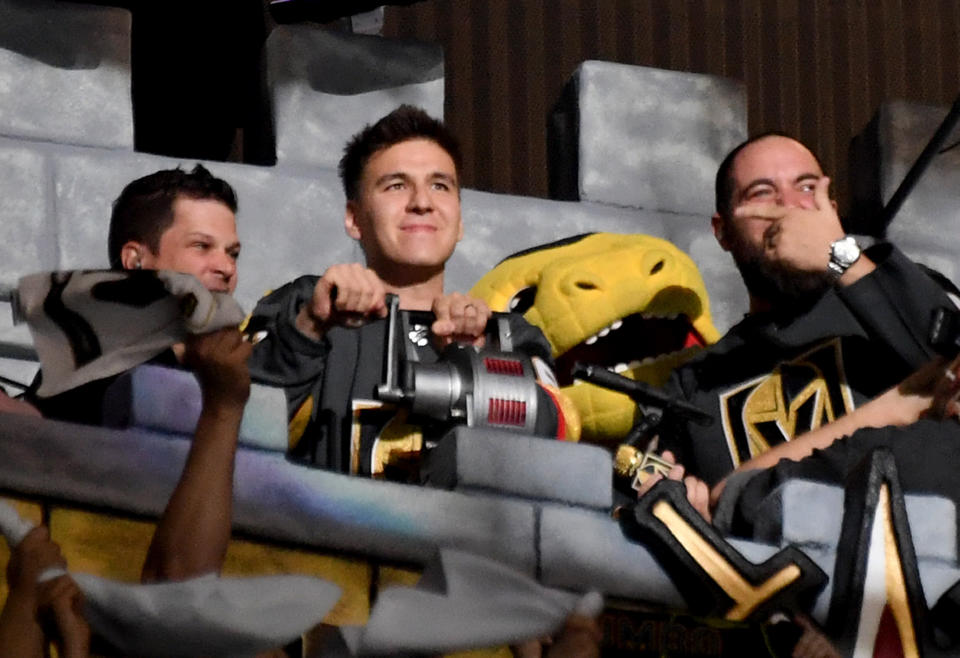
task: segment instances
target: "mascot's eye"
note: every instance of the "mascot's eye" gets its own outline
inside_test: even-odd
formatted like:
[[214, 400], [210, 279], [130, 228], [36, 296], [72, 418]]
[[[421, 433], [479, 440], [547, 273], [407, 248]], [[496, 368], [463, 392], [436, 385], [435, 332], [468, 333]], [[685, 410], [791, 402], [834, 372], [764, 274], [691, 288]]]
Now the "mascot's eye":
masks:
[[508, 309], [512, 312], [523, 313], [533, 306], [537, 291], [537, 286], [529, 286], [519, 290], [510, 300]]
[[653, 266], [650, 272], [650, 274], [654, 274], [658, 272], [663, 269], [665, 263], [664, 260], [660, 260]]

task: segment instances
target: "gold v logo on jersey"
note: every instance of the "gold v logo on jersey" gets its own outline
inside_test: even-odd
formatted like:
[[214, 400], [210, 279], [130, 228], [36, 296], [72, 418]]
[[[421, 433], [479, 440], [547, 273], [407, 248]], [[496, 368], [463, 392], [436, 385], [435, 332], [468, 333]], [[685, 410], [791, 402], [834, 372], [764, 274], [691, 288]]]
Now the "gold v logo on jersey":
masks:
[[733, 463], [738, 465], [778, 444], [805, 432], [819, 427], [852, 410], [854, 405], [843, 367], [841, 343], [839, 337], [827, 341], [794, 359], [780, 364], [770, 373], [737, 385], [719, 396], [724, 432]]

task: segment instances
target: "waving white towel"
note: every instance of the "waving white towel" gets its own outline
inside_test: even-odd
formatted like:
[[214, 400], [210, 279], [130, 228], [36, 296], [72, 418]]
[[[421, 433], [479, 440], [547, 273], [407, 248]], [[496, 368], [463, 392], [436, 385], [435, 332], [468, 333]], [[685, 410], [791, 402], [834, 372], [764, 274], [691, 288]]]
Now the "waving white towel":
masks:
[[37, 394], [44, 397], [58, 394], [87, 382], [117, 374], [147, 361], [186, 337], [188, 333], [198, 334], [241, 324], [245, 315], [230, 294], [209, 291], [192, 275], [166, 271], [130, 271], [89, 270], [38, 273], [21, 278], [15, 297], [15, 320], [28, 323], [42, 367], [43, 380]]

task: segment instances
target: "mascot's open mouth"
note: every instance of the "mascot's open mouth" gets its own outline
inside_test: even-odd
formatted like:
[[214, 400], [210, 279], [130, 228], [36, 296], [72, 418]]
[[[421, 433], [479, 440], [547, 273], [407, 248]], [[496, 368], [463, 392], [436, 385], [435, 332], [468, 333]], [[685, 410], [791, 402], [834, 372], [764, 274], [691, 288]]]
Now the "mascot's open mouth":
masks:
[[661, 357], [687, 349], [704, 347], [706, 342], [683, 313], [668, 317], [657, 317], [643, 313], [635, 313], [613, 323], [556, 358], [555, 373], [561, 386], [569, 386], [574, 382], [570, 374], [575, 361], [598, 365], [621, 374], [643, 365], [651, 364]]

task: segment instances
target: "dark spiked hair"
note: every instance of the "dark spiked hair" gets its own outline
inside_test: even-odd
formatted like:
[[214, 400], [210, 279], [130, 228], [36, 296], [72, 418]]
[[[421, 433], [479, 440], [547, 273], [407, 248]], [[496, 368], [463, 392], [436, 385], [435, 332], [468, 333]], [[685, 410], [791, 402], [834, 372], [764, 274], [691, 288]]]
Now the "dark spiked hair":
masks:
[[[733, 178], [733, 163], [739, 153], [748, 146], [770, 137], [780, 137], [787, 138], [802, 144], [799, 140], [790, 135], [777, 131], [767, 131], [754, 136], [743, 142], [730, 151], [721, 163], [718, 169], [715, 181], [715, 206], [717, 214], [726, 219], [730, 217], [733, 205], [733, 196], [735, 189], [735, 182]], [[810, 148], [805, 146], [814, 158], [822, 171], [822, 165], [816, 154]]]
[[353, 136], [346, 146], [339, 164], [339, 172], [347, 199], [356, 201], [359, 196], [359, 187], [364, 168], [372, 156], [378, 152], [402, 142], [414, 139], [426, 139], [434, 142], [450, 155], [459, 174], [461, 163], [461, 156], [457, 140], [442, 122], [432, 117], [421, 109], [410, 105], [402, 105], [392, 112]]
[[108, 237], [108, 252], [111, 268], [122, 269], [121, 254], [123, 245], [130, 241], [142, 242], [154, 253], [158, 252], [161, 237], [174, 221], [173, 205], [177, 198], [219, 201], [235, 213], [237, 209], [237, 197], [232, 187], [225, 181], [214, 176], [202, 164], [197, 164], [192, 171], [187, 172], [180, 168], [159, 171], [133, 181], [126, 186], [113, 204]]

